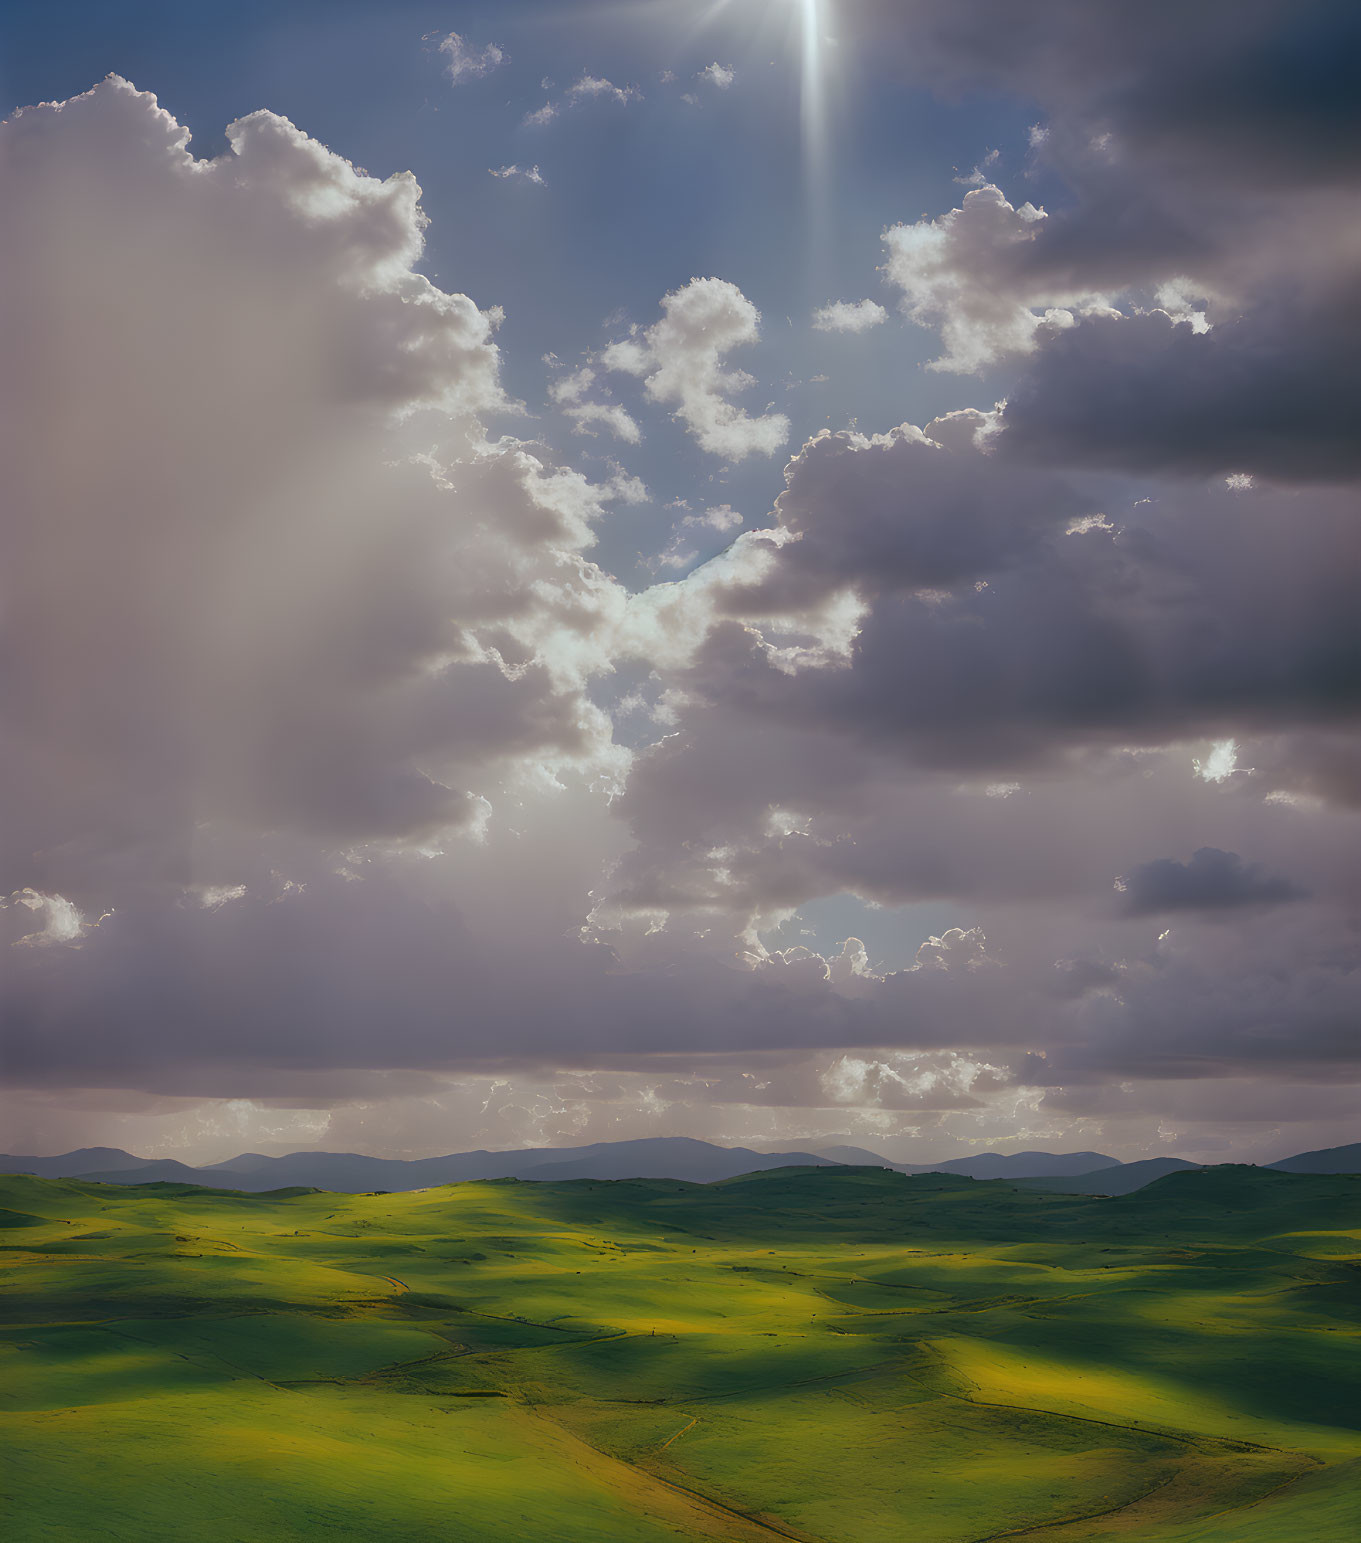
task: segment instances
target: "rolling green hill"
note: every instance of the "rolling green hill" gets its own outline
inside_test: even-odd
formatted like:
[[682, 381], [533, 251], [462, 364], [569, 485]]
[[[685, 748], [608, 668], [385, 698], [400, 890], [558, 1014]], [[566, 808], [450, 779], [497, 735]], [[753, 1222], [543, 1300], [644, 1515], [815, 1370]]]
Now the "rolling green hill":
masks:
[[263, 1194], [16, 1177], [0, 1178], [0, 1478], [8, 1543], [83, 1539], [511, 1543], [791, 1538], [826, 1543], [1143, 1540], [1153, 1543], [1351, 1543], [1361, 1526], [1361, 1179], [1229, 1168], [1179, 1172], [1115, 1199], [1021, 1191], [1005, 1183], [854, 1168], [780, 1169], [702, 1186], [669, 1180], [472, 1183], [387, 1196], [291, 1190]]

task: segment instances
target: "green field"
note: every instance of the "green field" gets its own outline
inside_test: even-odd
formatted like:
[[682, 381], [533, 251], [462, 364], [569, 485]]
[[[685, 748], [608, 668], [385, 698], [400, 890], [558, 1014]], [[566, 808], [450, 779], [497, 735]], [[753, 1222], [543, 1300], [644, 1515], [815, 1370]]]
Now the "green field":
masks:
[[861, 1169], [782, 1170], [704, 1187], [676, 1182], [472, 1183], [407, 1194], [356, 1196], [306, 1191], [259, 1195], [0, 1177], [0, 1523], [8, 1543], [63, 1539], [515, 1543], [791, 1538], [840, 1543], [972, 1543], [1012, 1537], [1062, 1543], [1111, 1538], [1180, 1543], [1353, 1543], [1361, 1534], [1361, 1180], [1224, 1168], [1179, 1174], [1114, 1200], [1020, 1192], [1002, 1183]]

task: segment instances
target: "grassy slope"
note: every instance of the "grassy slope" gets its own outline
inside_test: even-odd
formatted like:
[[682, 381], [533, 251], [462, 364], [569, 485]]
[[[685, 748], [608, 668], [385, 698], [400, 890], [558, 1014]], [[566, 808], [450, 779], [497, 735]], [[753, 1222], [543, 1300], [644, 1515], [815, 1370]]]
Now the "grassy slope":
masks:
[[471, 1184], [387, 1197], [288, 1192], [247, 1196], [158, 1185], [127, 1189], [73, 1181], [0, 1178], [0, 1485], [12, 1543], [46, 1540], [455, 1540], [819, 1539], [841, 1543], [954, 1543], [1026, 1535], [1051, 1543], [1124, 1537], [1162, 1543], [1325, 1543], [1361, 1533], [1361, 1180], [1226, 1169], [1177, 1175], [1110, 1201], [1033, 1193], [941, 1175], [904, 1176], [880, 1170], [786, 1170], [703, 1187], [665, 1181]]

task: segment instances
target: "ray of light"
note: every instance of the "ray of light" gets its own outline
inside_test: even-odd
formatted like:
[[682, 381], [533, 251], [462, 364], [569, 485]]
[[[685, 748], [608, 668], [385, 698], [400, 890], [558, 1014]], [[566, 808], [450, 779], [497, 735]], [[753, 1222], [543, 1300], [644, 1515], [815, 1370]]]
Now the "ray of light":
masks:
[[800, 0], [802, 15], [802, 78], [801, 117], [804, 148], [811, 179], [815, 180], [824, 172], [827, 152], [824, 51], [824, 0]]

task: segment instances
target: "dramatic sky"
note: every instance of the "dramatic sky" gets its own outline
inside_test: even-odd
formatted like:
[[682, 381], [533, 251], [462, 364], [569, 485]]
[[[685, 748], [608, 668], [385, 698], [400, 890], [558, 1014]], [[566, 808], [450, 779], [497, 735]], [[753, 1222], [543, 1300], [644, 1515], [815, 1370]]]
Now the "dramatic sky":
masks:
[[0, 39], [0, 1017], [5, 1083], [0, 1149], [44, 1154], [95, 1142], [195, 1160], [314, 1146], [399, 1155], [674, 1134], [779, 1148], [841, 1138], [914, 1161], [1001, 1145], [1257, 1160], [1356, 1138], [1361, 1062], [1361, 559], [1356, 491], [1361, 475], [1361, 12], [1352, 0], [725, 0], [333, 0], [203, 5], [10, 0]]

